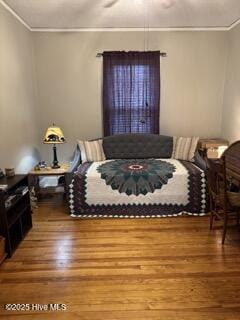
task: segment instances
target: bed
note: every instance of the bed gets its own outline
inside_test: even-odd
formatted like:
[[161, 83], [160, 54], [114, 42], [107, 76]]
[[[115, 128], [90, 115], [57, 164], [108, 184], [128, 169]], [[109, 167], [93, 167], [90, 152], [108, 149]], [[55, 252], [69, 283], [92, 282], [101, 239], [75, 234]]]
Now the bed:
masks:
[[[109, 137], [103, 139], [103, 146], [107, 159], [103, 161], [87, 162], [78, 165], [72, 177], [69, 187], [69, 207], [71, 215], [75, 217], [86, 218], [154, 218], [172, 216], [176, 216], [184, 214], [191, 215], [204, 215], [207, 210], [207, 202], [205, 173], [204, 169], [199, 163], [171, 158], [173, 145], [173, 141], [172, 137], [161, 136], [161, 141], [154, 135], [121, 135]], [[157, 157], [160, 155], [165, 157]]]

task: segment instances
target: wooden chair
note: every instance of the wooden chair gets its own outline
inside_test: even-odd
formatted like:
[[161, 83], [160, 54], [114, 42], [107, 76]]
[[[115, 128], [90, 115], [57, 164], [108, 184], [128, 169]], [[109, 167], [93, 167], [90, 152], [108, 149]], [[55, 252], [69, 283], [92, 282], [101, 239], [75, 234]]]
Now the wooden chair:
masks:
[[220, 158], [219, 160], [206, 159], [207, 164], [206, 171], [207, 180], [210, 206], [210, 230], [212, 230], [213, 226], [213, 222], [215, 218], [219, 219], [222, 218], [224, 211], [223, 212], [224, 202], [224, 187], [223, 174], [224, 172], [223, 163]]
[[231, 145], [226, 150], [220, 159], [216, 160], [207, 159], [207, 167], [206, 172], [208, 184], [210, 203], [210, 208], [211, 212], [210, 219], [210, 230], [213, 226], [214, 217], [223, 218], [223, 225], [222, 244], [224, 244], [228, 225], [229, 215], [234, 214], [237, 216], [237, 224], [239, 224], [240, 204], [240, 140]]
[[237, 223], [239, 226], [240, 204], [240, 141], [236, 141], [236, 142], [230, 145], [228, 149], [226, 149], [222, 157], [224, 172], [224, 217], [223, 232], [222, 243], [224, 243], [227, 229], [229, 212], [235, 212], [237, 216]]

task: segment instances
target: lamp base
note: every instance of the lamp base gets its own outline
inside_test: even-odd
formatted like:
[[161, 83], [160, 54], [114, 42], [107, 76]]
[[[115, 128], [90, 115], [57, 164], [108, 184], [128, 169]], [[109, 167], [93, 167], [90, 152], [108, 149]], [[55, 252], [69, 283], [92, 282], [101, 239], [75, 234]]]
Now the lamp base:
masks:
[[58, 165], [53, 164], [51, 167], [53, 169], [57, 169], [61, 167]]
[[53, 148], [53, 153], [54, 157], [53, 159], [53, 163], [51, 167], [52, 169], [56, 169], [60, 168], [60, 167], [58, 163], [57, 154], [56, 146], [54, 143]]

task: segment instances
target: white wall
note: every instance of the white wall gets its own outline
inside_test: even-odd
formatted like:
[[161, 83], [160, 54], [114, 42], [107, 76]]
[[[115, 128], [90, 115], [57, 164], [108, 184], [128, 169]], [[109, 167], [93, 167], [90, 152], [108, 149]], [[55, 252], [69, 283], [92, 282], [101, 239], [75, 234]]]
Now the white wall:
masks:
[[38, 159], [38, 151], [39, 131], [37, 122], [35, 96], [35, 87], [34, 83], [36, 76], [34, 73], [33, 61], [32, 34], [7, 11], [0, 5], [0, 168], [15, 167], [16, 172], [26, 172], [35, 164]]
[[240, 25], [236, 27], [228, 33], [229, 41], [228, 49], [229, 47], [228, 59], [224, 97], [223, 111], [222, 132], [223, 136], [227, 138], [231, 142], [233, 142], [240, 139]]
[[[53, 122], [61, 126], [66, 136], [67, 143], [58, 147], [59, 159], [69, 158], [76, 144], [76, 139], [90, 139], [102, 136], [101, 95], [102, 58], [96, 58], [96, 53], [106, 50], [143, 50], [144, 36], [142, 32], [84, 32], [82, 33], [34, 33], [35, 55], [38, 85], [38, 97], [40, 128], [42, 135], [47, 126]], [[161, 76], [162, 82], [160, 128], [161, 134], [172, 135], [196, 135], [207, 138], [221, 136], [222, 109], [225, 73], [225, 66], [227, 50], [227, 32], [151, 32], [150, 37], [150, 50], [159, 50], [167, 52], [168, 57], [161, 60]], [[48, 161], [52, 159], [51, 147], [47, 145], [42, 145], [41, 152], [44, 158]]]

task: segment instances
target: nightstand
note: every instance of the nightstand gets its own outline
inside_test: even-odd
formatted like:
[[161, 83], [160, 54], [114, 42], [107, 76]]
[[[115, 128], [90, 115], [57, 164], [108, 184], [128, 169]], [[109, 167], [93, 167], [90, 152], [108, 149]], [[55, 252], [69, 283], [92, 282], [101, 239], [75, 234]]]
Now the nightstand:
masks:
[[229, 142], [227, 140], [219, 138], [215, 138], [217, 139], [200, 139], [198, 144], [198, 148], [202, 155], [202, 156], [206, 157], [210, 159], [215, 159], [220, 158], [225, 149], [229, 146]]
[[[68, 171], [69, 167], [68, 165], [61, 165], [60, 168], [54, 169], [50, 167], [47, 167], [43, 169], [37, 170], [33, 169], [28, 173], [29, 183], [30, 188], [34, 187], [36, 197], [39, 199], [40, 195], [45, 193], [61, 193], [65, 196], [67, 189], [65, 176]], [[46, 177], [49, 176], [63, 177], [64, 182], [60, 186], [45, 188], [41, 188], [39, 182], [41, 177]], [[44, 193], [44, 189], [46, 189], [45, 191]]]

